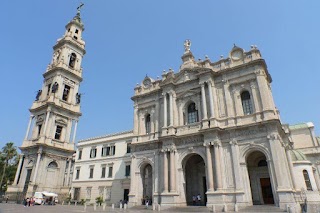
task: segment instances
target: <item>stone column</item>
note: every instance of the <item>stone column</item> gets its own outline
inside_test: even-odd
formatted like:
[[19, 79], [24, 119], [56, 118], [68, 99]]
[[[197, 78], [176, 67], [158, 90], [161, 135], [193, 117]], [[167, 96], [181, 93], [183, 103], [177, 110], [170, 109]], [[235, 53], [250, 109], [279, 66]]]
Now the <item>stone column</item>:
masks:
[[210, 148], [211, 150], [211, 145], [209, 144], [205, 144], [206, 148], [207, 161], [207, 165], [208, 181], [208, 191], [212, 191], [214, 190], [213, 175], [212, 158], [211, 152]]
[[77, 129], [78, 120], [75, 120], [75, 126], [74, 130], [73, 135], [72, 143], [75, 143], [75, 140]]
[[136, 195], [135, 190], [136, 181], [135, 177], [136, 179], [135, 167], [136, 159], [134, 155], [132, 155], [131, 158], [132, 159], [131, 162], [131, 167], [130, 165], [131, 171], [130, 170], [131, 176], [130, 174], [131, 178], [130, 185], [130, 190], [129, 194], [133, 196], [135, 196]]
[[255, 84], [252, 82], [251, 81], [251, 86], [250, 84], [252, 94], [253, 102], [254, 110], [255, 112], [259, 112], [261, 111], [260, 107], [260, 103], [259, 98], [257, 93]]
[[230, 124], [234, 124], [234, 120], [230, 120], [230, 119], [234, 119], [234, 108], [232, 102], [231, 94], [229, 88], [229, 83], [227, 82], [225, 82], [224, 87], [225, 99], [226, 101], [227, 115], [229, 119]]
[[25, 140], [28, 140], [28, 136], [30, 131], [31, 124], [34, 117], [34, 115], [30, 115], [30, 117], [29, 121], [28, 126], [25, 137]]
[[33, 184], [37, 183], [36, 182], [35, 183], [37, 175], [40, 161], [42, 152], [42, 147], [39, 147], [39, 149], [37, 153], [38, 153], [36, 165], [35, 172], [33, 178]]
[[18, 178], [21, 172], [21, 168], [24, 156], [25, 155], [21, 154], [18, 156], [20, 157], [19, 162], [15, 176], [14, 182], [13, 185], [17, 185], [18, 183]]
[[170, 192], [175, 192], [176, 190], [176, 183], [175, 166], [175, 155], [174, 150], [171, 150], [170, 153]]
[[291, 187], [289, 176], [291, 175], [287, 172], [289, 172], [286, 167], [286, 159], [285, 154], [283, 149], [284, 149], [280, 143], [279, 138], [280, 136], [276, 133], [272, 133], [267, 136], [269, 140], [270, 148], [272, 156], [272, 161], [274, 166], [275, 174], [275, 179], [277, 182], [278, 189], [276, 190], [282, 189], [289, 190]]
[[164, 123], [163, 127], [167, 127], [167, 96], [165, 92], [163, 99], [164, 107], [164, 114], [163, 119], [164, 117]]
[[214, 113], [215, 109], [214, 108], [214, 104], [212, 90], [212, 83], [210, 80], [208, 83], [209, 98], [210, 114], [210, 118], [215, 118], [215, 114]]
[[242, 176], [241, 171], [239, 160], [239, 149], [237, 141], [235, 139], [231, 141], [230, 140], [231, 150], [232, 160], [234, 173], [235, 187], [237, 191], [242, 190], [243, 188]]
[[256, 74], [256, 78], [260, 93], [260, 95], [262, 103], [263, 110], [272, 110], [272, 106], [270, 106], [270, 100], [268, 99], [272, 98], [269, 94], [269, 90], [267, 81], [263, 71], [259, 70], [255, 72]]
[[50, 114], [51, 110], [52, 109], [48, 108], [46, 117], [45, 124], [43, 132], [43, 135], [46, 135], [46, 132], [48, 124]]
[[170, 107], [170, 112], [169, 110], [170, 114], [169, 126], [173, 126], [173, 96], [172, 92], [170, 93], [169, 94], [169, 100], [170, 98], [169, 102], [170, 101], [169, 105]]
[[220, 154], [220, 150], [221, 142], [219, 141], [215, 141], [214, 144], [214, 151], [215, 163], [215, 167], [216, 175], [215, 173], [217, 184], [217, 190], [221, 190], [222, 189], [222, 185], [221, 170]]
[[163, 155], [164, 161], [164, 192], [167, 193], [168, 191], [168, 164], [167, 151], [162, 152], [165, 154]]
[[202, 99], [203, 113], [203, 118], [204, 120], [207, 119], [207, 108], [206, 101], [205, 90], [205, 86], [203, 82], [201, 85], [201, 95]]
[[68, 159], [68, 163], [69, 161], [68, 166], [67, 174], [67, 178], [66, 183], [68, 187], [69, 185], [69, 183], [70, 173], [72, 160], [70, 159]]
[[134, 106], [134, 133], [135, 135], [139, 134], [139, 124], [138, 111], [138, 107], [136, 103]]
[[233, 93], [234, 105], [236, 113], [236, 116], [240, 116], [244, 115], [241, 101], [240, 100], [240, 91], [238, 90], [233, 90], [232, 93]]
[[295, 175], [293, 169], [293, 165], [290, 151], [289, 147], [285, 147], [285, 150], [288, 163], [291, 177], [292, 181], [293, 189], [296, 190], [298, 189], [296, 188], [297, 186], [295, 178]]
[[319, 192], [320, 190], [320, 181], [319, 174], [316, 168], [313, 168], [313, 174], [315, 178], [316, 185], [318, 189]]

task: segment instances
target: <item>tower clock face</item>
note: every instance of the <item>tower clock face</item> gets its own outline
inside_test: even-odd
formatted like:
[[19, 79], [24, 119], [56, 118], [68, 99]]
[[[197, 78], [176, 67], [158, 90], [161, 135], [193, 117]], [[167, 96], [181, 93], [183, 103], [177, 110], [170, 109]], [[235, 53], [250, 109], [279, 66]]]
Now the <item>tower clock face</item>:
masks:
[[150, 79], [146, 79], [143, 81], [143, 85], [147, 88], [151, 86], [151, 80]]

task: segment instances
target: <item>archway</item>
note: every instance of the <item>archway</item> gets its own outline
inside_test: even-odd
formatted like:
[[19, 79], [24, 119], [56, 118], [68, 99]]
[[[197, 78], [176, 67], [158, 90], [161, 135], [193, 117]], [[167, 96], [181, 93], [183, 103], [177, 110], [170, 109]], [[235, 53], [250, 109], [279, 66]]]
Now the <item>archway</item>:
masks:
[[[186, 183], [186, 199], [187, 205], [206, 205], [207, 200], [206, 193], [207, 189], [206, 180], [205, 163], [203, 159], [200, 155], [196, 154], [194, 154], [187, 157], [184, 167], [184, 171]], [[193, 197], [199, 195], [200, 195], [201, 199], [200, 203], [196, 202], [195, 204], [193, 201]]]
[[251, 188], [252, 198], [253, 205], [274, 204], [274, 200], [271, 179], [270, 181], [270, 176], [268, 167], [268, 163], [266, 159], [266, 157], [262, 152], [258, 151], [254, 151], [248, 155], [246, 160], [250, 183]]
[[153, 187], [153, 183], [152, 166], [149, 164], [148, 164], [143, 167], [141, 175], [143, 187], [143, 193], [142, 204], [144, 205], [147, 199], [150, 205], [152, 201]]

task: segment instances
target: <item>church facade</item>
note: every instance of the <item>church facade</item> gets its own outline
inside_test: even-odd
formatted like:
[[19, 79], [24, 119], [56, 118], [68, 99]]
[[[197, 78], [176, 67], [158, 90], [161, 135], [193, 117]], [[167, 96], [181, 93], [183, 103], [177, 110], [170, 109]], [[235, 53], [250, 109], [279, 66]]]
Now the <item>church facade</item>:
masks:
[[[164, 207], [193, 205], [193, 196], [201, 195], [201, 205], [214, 206], [216, 210], [233, 210], [241, 207], [259, 204], [273, 204], [283, 209], [290, 207], [299, 210], [305, 196], [310, 204], [315, 204], [320, 201], [319, 190], [319, 170], [305, 156], [300, 150], [295, 151], [290, 129], [285, 129], [281, 123], [278, 111], [274, 103], [271, 88], [272, 79], [268, 71], [266, 63], [256, 46], [252, 46], [250, 50], [246, 52], [242, 48], [235, 46], [231, 50], [228, 58], [222, 58], [216, 62], [212, 62], [207, 57], [202, 61], [196, 61], [190, 49], [191, 43], [188, 39], [185, 43], [185, 51], [182, 57], [182, 64], [178, 72], [171, 70], [162, 73], [162, 79], [153, 79], [147, 76], [140, 85], [135, 86], [133, 99], [134, 105], [134, 124], [132, 146], [132, 172], [129, 199], [130, 206], [139, 205], [144, 201], [149, 200]], [[315, 141], [311, 148], [319, 147], [319, 141], [312, 137]], [[305, 147], [304, 141], [299, 141]]]
[[[22, 200], [25, 197], [33, 197], [35, 192], [47, 191], [57, 193], [61, 199], [69, 195], [72, 178], [75, 148], [75, 139], [78, 119], [81, 115], [80, 108], [80, 101], [81, 95], [79, 91], [80, 84], [82, 80], [82, 69], [81, 65], [82, 59], [85, 54], [85, 43], [82, 39], [82, 34], [84, 27], [80, 17], [80, 9], [77, 14], [66, 26], [66, 31], [62, 38], [58, 39], [53, 48], [54, 53], [52, 59], [43, 75], [43, 84], [36, 97], [30, 109], [30, 119], [25, 137], [21, 146], [20, 145], [21, 154], [14, 182], [8, 189], [7, 194], [12, 199]], [[19, 197], [15, 198], [17, 194]]]

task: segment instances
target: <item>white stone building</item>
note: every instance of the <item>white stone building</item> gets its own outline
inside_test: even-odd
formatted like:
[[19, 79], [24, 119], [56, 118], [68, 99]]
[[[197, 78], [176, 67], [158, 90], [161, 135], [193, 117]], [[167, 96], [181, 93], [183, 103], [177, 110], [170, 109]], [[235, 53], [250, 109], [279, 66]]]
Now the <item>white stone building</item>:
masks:
[[[76, 159], [75, 173], [79, 173], [78, 178], [74, 176], [73, 187], [74, 198], [78, 200], [82, 198], [93, 202], [95, 197], [102, 195], [107, 203], [116, 203], [121, 199], [126, 199], [129, 186], [129, 206], [141, 205], [147, 199], [156, 204], [161, 204], [161, 208], [192, 205], [192, 197], [199, 194], [202, 199], [200, 204], [210, 207], [214, 205], [216, 210], [230, 210], [253, 205], [273, 204], [283, 209], [290, 207], [292, 211], [300, 212], [300, 204], [306, 202], [311, 205], [317, 205], [320, 201], [319, 191], [320, 187], [319, 174], [319, 140], [315, 137], [312, 123], [290, 126], [281, 123], [278, 111], [274, 103], [270, 86], [272, 81], [265, 62], [261, 56], [260, 51], [254, 46], [247, 52], [235, 45], [227, 58], [222, 58], [216, 62], [211, 62], [208, 57], [203, 61], [195, 61], [190, 48], [191, 43], [187, 40], [185, 44], [185, 51], [182, 57], [183, 62], [178, 72], [171, 70], [164, 72], [161, 79], [153, 79], [147, 76], [140, 85], [135, 86], [134, 103], [134, 127], [132, 132], [123, 133], [79, 141], [77, 155], [82, 152], [81, 160]], [[103, 147], [112, 144], [117, 146], [115, 156], [101, 157]], [[114, 177], [102, 178], [102, 167], [112, 165], [113, 173], [119, 173]], [[131, 161], [130, 185], [124, 172]], [[131, 143], [131, 155], [126, 154], [126, 143]], [[96, 152], [97, 157], [89, 158], [91, 152]]]
[[121, 200], [128, 200], [128, 196], [130, 187], [131, 148], [130, 146], [133, 136], [132, 131], [123, 132], [79, 141], [76, 156], [76, 160], [74, 168], [74, 173], [72, 187], [72, 198], [75, 200], [85, 199], [89, 203], [95, 203], [95, 199], [100, 196], [104, 198], [102, 199], [108, 204], [117, 203]]
[[[134, 103], [134, 123], [132, 147], [132, 172], [129, 205], [140, 205], [144, 199], [151, 199], [153, 203], [159, 203], [164, 207], [192, 205], [192, 197], [199, 194], [202, 198], [201, 204], [208, 206], [215, 205], [216, 210], [231, 209], [258, 204], [273, 204], [283, 209], [289, 206], [296, 211], [300, 211], [300, 206], [306, 196], [308, 204], [316, 204], [320, 202], [319, 189], [319, 167], [314, 167], [314, 163], [319, 157], [318, 153], [309, 153], [308, 149], [318, 151], [319, 145], [315, 140], [313, 133], [307, 133], [313, 136], [309, 148], [304, 148], [307, 144], [297, 130], [283, 127], [276, 107], [273, 100], [271, 89], [271, 77], [268, 71], [267, 66], [258, 49], [254, 46], [247, 52], [236, 46], [232, 48], [228, 58], [222, 58], [216, 62], [212, 62], [208, 59], [196, 61], [190, 49], [191, 42], [187, 40], [185, 44], [185, 51], [182, 57], [183, 62], [178, 72], [171, 70], [164, 72], [161, 79], [153, 79], [146, 76], [141, 85], [135, 86], [135, 93], [132, 99]], [[314, 154], [314, 160], [308, 160], [307, 156], [311, 157]], [[300, 143], [294, 144], [295, 139], [299, 140], [300, 136]], [[293, 150], [297, 146], [298, 150]]]
[[82, 39], [82, 34], [84, 27], [80, 17], [80, 10], [78, 10], [77, 15], [67, 24], [65, 33], [62, 38], [58, 39], [53, 48], [54, 53], [51, 61], [43, 75], [43, 84], [36, 97], [30, 109], [30, 119], [25, 137], [20, 148], [21, 154], [15, 178], [13, 185], [8, 188], [7, 194], [14, 200], [16, 195], [21, 195], [17, 199], [33, 196], [35, 191], [46, 191], [58, 193], [61, 198], [68, 196], [71, 185], [75, 148], [75, 138], [78, 120], [81, 115], [80, 108], [80, 97], [79, 89], [82, 79], [82, 69], [81, 65], [82, 59], [85, 53], [85, 43]]

